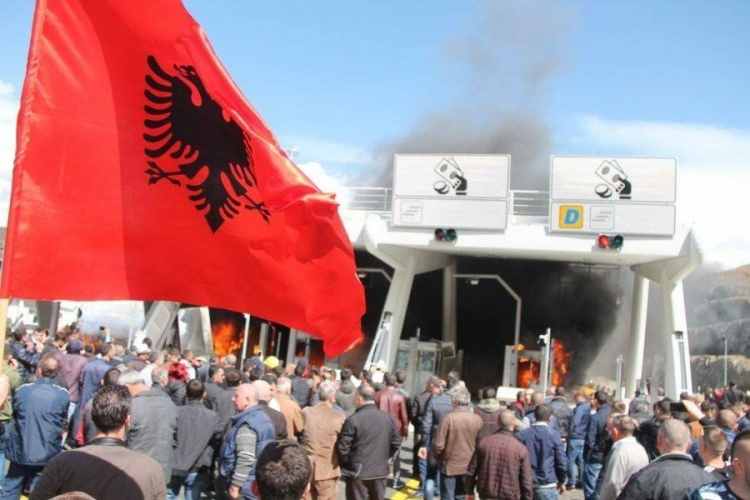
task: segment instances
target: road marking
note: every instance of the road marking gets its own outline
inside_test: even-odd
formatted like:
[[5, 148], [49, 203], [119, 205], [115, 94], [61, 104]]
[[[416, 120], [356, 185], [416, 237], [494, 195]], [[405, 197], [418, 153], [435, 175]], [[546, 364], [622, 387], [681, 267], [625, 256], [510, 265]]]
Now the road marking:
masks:
[[414, 478], [407, 480], [406, 484], [391, 497], [391, 500], [406, 500], [413, 497], [409, 495], [416, 492], [419, 486], [419, 480]]

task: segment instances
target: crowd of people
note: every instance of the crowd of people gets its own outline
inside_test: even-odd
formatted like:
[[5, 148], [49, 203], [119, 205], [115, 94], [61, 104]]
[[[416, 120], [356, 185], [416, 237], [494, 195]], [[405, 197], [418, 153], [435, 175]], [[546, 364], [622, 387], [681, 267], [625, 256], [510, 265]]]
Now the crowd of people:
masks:
[[[750, 498], [750, 420], [737, 385], [695, 397], [683, 394], [677, 402], [639, 390], [630, 402], [614, 401], [603, 389], [590, 394], [578, 389], [569, 396], [562, 386], [542, 392], [524, 389], [509, 405], [497, 400], [495, 388], [482, 388], [474, 399], [457, 372], [430, 377], [421, 393], [411, 395], [404, 386], [406, 374], [377, 368], [354, 375], [351, 370], [308, 366], [303, 361], [283, 366], [277, 358], [254, 356], [240, 363], [235, 356], [203, 357], [180, 349], [152, 350], [147, 340], [127, 348], [105, 342], [85, 343], [79, 332], [64, 331], [52, 336], [42, 330], [30, 334], [16, 331], [7, 345], [0, 383], [1, 500], [16, 500], [28, 491], [31, 499], [72, 498], [132, 499], [203, 498], [211, 491], [218, 498], [297, 500], [338, 499], [342, 484], [347, 499], [385, 499], [387, 487], [403, 487], [401, 458], [410, 446], [413, 466], [406, 474], [419, 479], [418, 497], [549, 500], [568, 490], [581, 489], [586, 500]], [[406, 443], [412, 427], [413, 442]]]

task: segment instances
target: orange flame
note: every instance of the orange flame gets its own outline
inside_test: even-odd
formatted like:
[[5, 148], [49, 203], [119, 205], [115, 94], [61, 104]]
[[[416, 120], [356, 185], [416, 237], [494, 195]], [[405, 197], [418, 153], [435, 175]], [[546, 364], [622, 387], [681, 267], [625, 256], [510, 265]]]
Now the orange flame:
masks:
[[564, 344], [558, 340], [555, 340], [553, 347], [554, 357], [554, 369], [552, 375], [552, 385], [556, 386], [562, 386], [565, 382], [568, 374], [570, 361], [572, 357], [572, 353], [566, 349]]
[[536, 383], [539, 382], [540, 376], [540, 363], [537, 361], [530, 358], [518, 358], [518, 387], [525, 388], [531, 387], [532, 383]]
[[233, 353], [242, 348], [242, 332], [235, 328], [234, 324], [230, 322], [220, 322], [212, 325], [212, 337], [215, 353], [218, 357]]
[[520, 343], [518, 343], [516, 349], [517, 351], [521, 351], [525, 350], [525, 345]]

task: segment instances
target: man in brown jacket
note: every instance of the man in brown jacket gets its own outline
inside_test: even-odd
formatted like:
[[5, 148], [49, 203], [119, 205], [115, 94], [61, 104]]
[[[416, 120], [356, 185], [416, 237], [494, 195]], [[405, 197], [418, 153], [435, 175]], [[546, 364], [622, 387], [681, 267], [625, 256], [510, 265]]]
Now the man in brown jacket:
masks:
[[464, 478], [464, 482], [467, 493], [467, 500], [474, 500], [473, 494], [475, 485], [480, 498], [504, 500], [533, 500], [533, 481], [528, 450], [514, 435], [516, 420], [515, 412], [511, 410], [505, 410], [500, 413], [499, 422], [500, 429], [491, 435], [486, 437], [480, 441]]
[[432, 445], [436, 456], [441, 477], [440, 487], [441, 491], [441, 499], [448, 500], [455, 498], [464, 498], [464, 478], [475, 449], [477, 435], [483, 427], [483, 420], [469, 408], [470, 394], [467, 389], [459, 385], [448, 391], [454, 409], [446, 414], [438, 428]]
[[339, 479], [341, 474], [337, 455], [334, 446], [340, 433], [345, 420], [343, 413], [332, 408], [336, 397], [336, 388], [334, 382], [324, 381], [318, 388], [319, 403], [313, 407], [306, 407], [302, 412], [305, 431], [304, 449], [312, 465], [312, 472], [309, 496], [312, 500], [337, 500], [339, 492]]
[[302, 413], [299, 404], [291, 398], [291, 380], [286, 377], [280, 377], [277, 381], [277, 392], [275, 398], [279, 404], [280, 410], [287, 422], [287, 434], [288, 438], [297, 441], [303, 430], [304, 426], [302, 418]]
[[[379, 409], [388, 413], [393, 417], [396, 423], [402, 442], [407, 438], [409, 430], [409, 423], [407, 403], [405, 398], [401, 393], [396, 390], [397, 382], [396, 374], [388, 373], [383, 377], [386, 387], [376, 393], [375, 398], [376, 405]], [[393, 456], [393, 480], [392, 487], [398, 490], [401, 470], [401, 459], [400, 461], [401, 445]]]

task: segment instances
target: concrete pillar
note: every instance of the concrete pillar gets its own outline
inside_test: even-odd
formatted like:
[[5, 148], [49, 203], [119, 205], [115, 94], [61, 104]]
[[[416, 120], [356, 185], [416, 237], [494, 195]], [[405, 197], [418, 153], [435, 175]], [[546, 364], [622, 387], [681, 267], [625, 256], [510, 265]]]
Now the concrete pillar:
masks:
[[386, 313], [391, 313], [390, 329], [380, 340], [380, 344], [374, 354], [373, 362], [384, 361], [388, 364], [389, 369], [393, 369], [407, 309], [415, 274], [415, 257], [410, 256], [402, 269], [394, 271], [390, 287], [386, 299], [380, 321], [381, 326]]
[[260, 350], [264, 357], [270, 356], [272, 354], [267, 350], [269, 349], [268, 342], [268, 334], [269, 326], [267, 322], [263, 322], [260, 327], [259, 344]]
[[665, 370], [665, 395], [676, 400], [682, 391], [692, 392], [692, 378], [691, 373], [686, 315], [682, 282], [680, 281], [675, 284], [662, 283], [662, 304], [664, 316], [664, 336], [667, 347], [667, 358]]
[[625, 398], [633, 398], [636, 387], [636, 380], [642, 377], [644, 351], [649, 289], [649, 281], [644, 277], [635, 272], [635, 278], [633, 291], [629, 345], [627, 363], [627, 368], [625, 380]]
[[295, 356], [296, 352], [297, 338], [297, 329], [290, 329], [288, 340], [287, 352], [286, 359], [286, 364], [294, 363]]
[[455, 261], [443, 269], [443, 301], [442, 305], [443, 309], [442, 322], [442, 340], [446, 342], [453, 342], [456, 346], [457, 338], [457, 293], [456, 295], [457, 286], [455, 276], [457, 268]]

